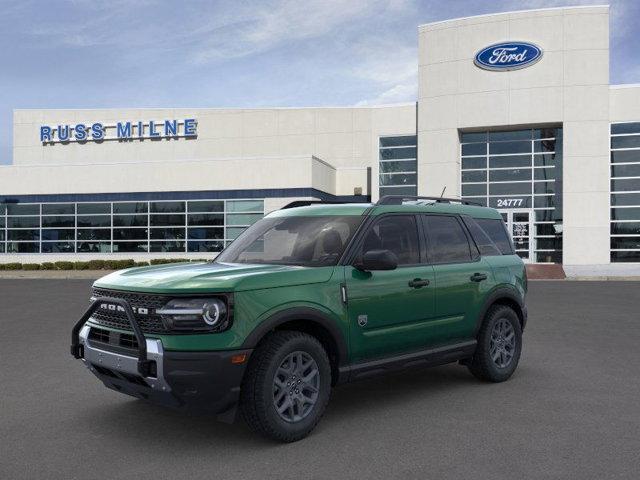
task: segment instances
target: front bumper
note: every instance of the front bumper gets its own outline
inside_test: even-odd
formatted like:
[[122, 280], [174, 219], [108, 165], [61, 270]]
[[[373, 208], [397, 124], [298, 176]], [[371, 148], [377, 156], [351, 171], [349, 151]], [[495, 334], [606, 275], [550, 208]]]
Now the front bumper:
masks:
[[[138, 348], [127, 351], [112, 348], [101, 341], [93, 341], [90, 335], [91, 329], [96, 327], [86, 323], [91, 314], [78, 321], [77, 327], [72, 334], [72, 354], [83, 361], [89, 370], [101, 380], [106, 387], [131, 396], [147, 400], [157, 404], [177, 408], [201, 411], [216, 414], [233, 413], [239, 397], [240, 387], [248, 359], [253, 350], [242, 350], [187, 352], [165, 351], [160, 339], [145, 338], [137, 325], [133, 328], [138, 340]], [[132, 326], [136, 322], [131, 315]], [[242, 363], [237, 360], [243, 358]]]

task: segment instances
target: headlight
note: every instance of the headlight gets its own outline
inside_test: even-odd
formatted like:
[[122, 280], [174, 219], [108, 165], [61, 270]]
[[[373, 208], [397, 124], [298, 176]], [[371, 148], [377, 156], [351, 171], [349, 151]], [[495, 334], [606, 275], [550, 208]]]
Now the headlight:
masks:
[[222, 300], [218, 298], [191, 298], [179, 299], [171, 299], [165, 306], [156, 311], [171, 330], [223, 331], [229, 326], [229, 321], [226, 303]]

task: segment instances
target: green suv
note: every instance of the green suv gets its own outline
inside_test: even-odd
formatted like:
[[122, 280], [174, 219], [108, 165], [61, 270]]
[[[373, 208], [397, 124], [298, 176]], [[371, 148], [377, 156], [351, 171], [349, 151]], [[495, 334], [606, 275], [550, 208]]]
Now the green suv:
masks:
[[516, 255], [500, 214], [496, 210], [446, 198], [389, 196], [374, 204], [324, 204], [287, 208], [271, 213], [238, 236], [213, 262], [173, 264], [128, 269], [110, 274], [94, 282], [90, 307], [73, 329], [71, 351], [110, 389], [172, 407], [200, 409], [217, 414], [221, 420], [233, 421], [238, 408], [252, 430], [287, 443], [303, 438], [315, 427], [325, 410], [333, 386], [395, 369], [460, 362], [480, 379], [497, 383], [508, 379], [518, 366], [527, 314], [525, 303], [527, 280], [523, 261]]

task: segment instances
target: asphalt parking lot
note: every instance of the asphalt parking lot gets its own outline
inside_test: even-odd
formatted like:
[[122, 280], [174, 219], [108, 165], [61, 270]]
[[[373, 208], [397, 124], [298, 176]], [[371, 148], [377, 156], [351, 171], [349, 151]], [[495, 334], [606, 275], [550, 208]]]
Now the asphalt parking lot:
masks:
[[481, 383], [457, 365], [401, 373], [339, 387], [334, 392], [325, 417], [309, 439], [283, 446], [257, 437], [243, 424], [225, 425], [203, 416], [187, 416], [117, 394], [103, 387], [68, 351], [70, 327], [87, 305], [90, 280], [0, 280], [0, 478], [120, 479], [197, 478], [417, 479], [446, 478], [589, 479], [640, 478], [640, 282], [531, 282], [529, 302], [530, 317], [520, 367], [510, 382], [494, 385]]

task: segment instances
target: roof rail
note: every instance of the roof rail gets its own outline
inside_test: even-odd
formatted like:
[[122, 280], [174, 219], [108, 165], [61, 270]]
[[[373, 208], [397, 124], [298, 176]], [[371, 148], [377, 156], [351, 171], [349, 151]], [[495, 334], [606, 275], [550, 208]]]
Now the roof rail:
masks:
[[281, 208], [281, 210], [286, 209], [313, 205], [322, 204], [345, 204], [351, 202], [341, 201], [335, 201], [313, 200], [295, 200], [286, 205]]
[[376, 204], [377, 205], [401, 205], [406, 200], [430, 200], [436, 203], [458, 203], [466, 205], [481, 206], [481, 204], [457, 198], [438, 197], [430, 196], [416, 196], [394, 195], [388, 195], [380, 198]]

